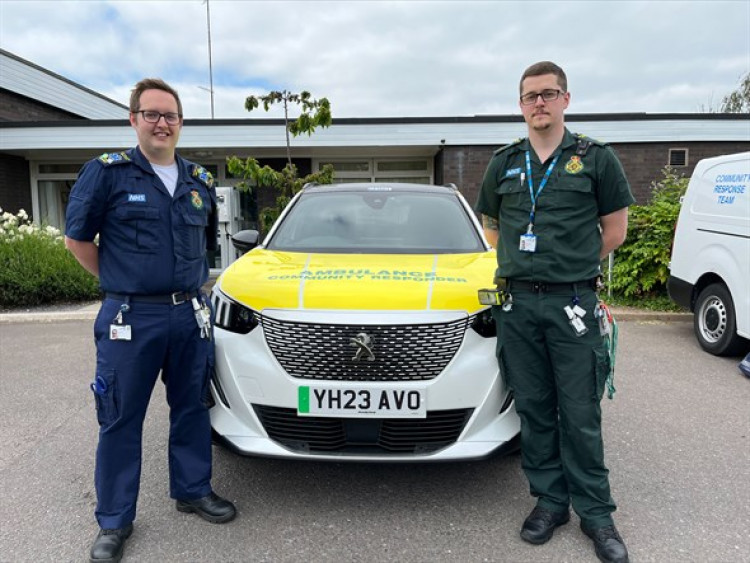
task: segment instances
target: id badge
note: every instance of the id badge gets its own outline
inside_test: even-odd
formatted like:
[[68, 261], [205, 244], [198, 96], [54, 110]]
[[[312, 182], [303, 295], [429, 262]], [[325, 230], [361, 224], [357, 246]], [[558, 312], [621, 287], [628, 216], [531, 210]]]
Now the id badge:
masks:
[[536, 251], [537, 237], [534, 233], [525, 233], [520, 236], [519, 250], [522, 252], [527, 252], [532, 253]]
[[131, 341], [131, 325], [110, 324], [110, 340], [120, 340]]

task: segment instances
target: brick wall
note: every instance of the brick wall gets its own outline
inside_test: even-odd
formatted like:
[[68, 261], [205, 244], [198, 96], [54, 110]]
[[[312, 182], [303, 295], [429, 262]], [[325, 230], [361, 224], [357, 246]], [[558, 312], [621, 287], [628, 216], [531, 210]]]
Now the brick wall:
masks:
[[5, 89], [0, 88], [0, 121], [55, 121], [77, 119], [85, 119], [69, 112], [55, 108], [17, 94]]
[[691, 176], [696, 164], [702, 159], [727, 154], [750, 151], [750, 140], [747, 142], [689, 142], [649, 143], [617, 144], [612, 145], [622, 163], [631, 186], [633, 194], [638, 204], [646, 204], [650, 198], [652, 182], [660, 180], [663, 176], [661, 172], [668, 163], [670, 149], [688, 149], [687, 166], [673, 168], [676, 173], [687, 177]]
[[7, 155], [2, 155], [0, 158], [0, 201], [3, 212], [9, 212], [15, 215], [20, 209], [24, 209], [31, 218], [32, 212], [32, 204], [31, 193], [29, 188], [30, 182], [29, 163], [25, 158]]
[[501, 145], [497, 147], [475, 146], [445, 147], [442, 153], [443, 168], [442, 173], [442, 183], [454, 183], [470, 205], [474, 205], [478, 196], [479, 190], [485, 170], [493, 153]]
[[[621, 161], [638, 204], [646, 204], [650, 198], [652, 182], [662, 179], [662, 169], [667, 165], [670, 149], [688, 149], [687, 166], [675, 168], [676, 173], [689, 177], [698, 161], [704, 158], [739, 152], [750, 151], [750, 142], [676, 142], [665, 143], [648, 143], [616, 144], [612, 145]], [[474, 146], [456, 146], [444, 148], [436, 164], [442, 162], [442, 169], [436, 171], [436, 179], [442, 177], [441, 183], [455, 183], [468, 202], [473, 206], [477, 199], [484, 172], [496, 147]]]

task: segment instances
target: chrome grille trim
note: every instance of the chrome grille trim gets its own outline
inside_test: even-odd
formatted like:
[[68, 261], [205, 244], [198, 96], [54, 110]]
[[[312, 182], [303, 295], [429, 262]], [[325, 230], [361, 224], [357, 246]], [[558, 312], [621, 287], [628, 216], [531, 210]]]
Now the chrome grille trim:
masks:
[[[379, 324], [331, 324], [280, 320], [261, 314], [260, 319], [269, 348], [287, 373], [293, 377], [311, 380], [367, 381], [420, 381], [434, 379], [443, 371], [459, 349], [469, 325], [469, 318], [437, 323], [385, 325]], [[349, 342], [360, 333], [365, 333], [374, 339], [372, 349], [375, 361], [353, 360], [356, 351]]]

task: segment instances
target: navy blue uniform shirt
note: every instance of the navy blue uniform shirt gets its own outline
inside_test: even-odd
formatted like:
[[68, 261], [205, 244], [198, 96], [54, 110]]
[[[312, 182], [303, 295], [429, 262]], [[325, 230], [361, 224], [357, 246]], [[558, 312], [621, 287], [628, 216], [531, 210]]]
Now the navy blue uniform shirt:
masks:
[[100, 286], [103, 291], [137, 295], [158, 295], [199, 289], [208, 279], [207, 249], [216, 249], [216, 196], [211, 175], [204, 168], [175, 155], [179, 177], [172, 197], [138, 147], [121, 153], [105, 154], [85, 164], [71, 192], [66, 214], [66, 236], [77, 241], [92, 241], [99, 234], [99, 272]]

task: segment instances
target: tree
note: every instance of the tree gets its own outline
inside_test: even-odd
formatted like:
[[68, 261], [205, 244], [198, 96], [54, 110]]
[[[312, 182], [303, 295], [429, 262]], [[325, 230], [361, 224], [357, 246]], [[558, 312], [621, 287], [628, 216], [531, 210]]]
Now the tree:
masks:
[[[271, 92], [263, 97], [250, 96], [246, 98], [245, 109], [250, 112], [256, 109], [262, 104], [265, 111], [269, 111], [272, 105], [278, 103], [283, 104], [286, 141], [287, 164], [281, 172], [266, 166], [261, 167], [256, 159], [248, 158], [244, 161], [235, 156], [227, 158], [228, 169], [233, 175], [241, 177], [242, 181], [236, 186], [240, 189], [247, 191], [251, 190], [253, 184], [258, 187], [271, 187], [280, 191], [275, 206], [265, 208], [258, 214], [261, 231], [267, 231], [294, 195], [309, 181], [323, 184], [332, 183], [334, 170], [331, 165], [325, 165], [321, 171], [299, 178], [296, 166], [292, 163], [290, 133], [294, 138], [303, 132], [310, 136], [317, 127], [329, 127], [332, 122], [330, 103], [327, 98], [313, 99], [308, 91], [303, 91], [298, 94], [285, 90]], [[295, 119], [289, 119], [290, 104], [301, 106], [301, 114]]]
[[737, 89], [723, 98], [720, 109], [720, 113], [750, 113], [750, 71], [741, 80]]

